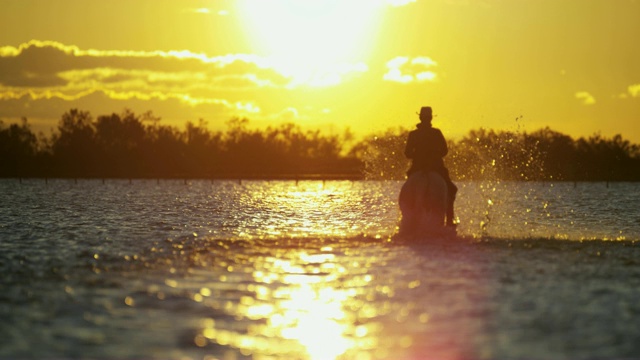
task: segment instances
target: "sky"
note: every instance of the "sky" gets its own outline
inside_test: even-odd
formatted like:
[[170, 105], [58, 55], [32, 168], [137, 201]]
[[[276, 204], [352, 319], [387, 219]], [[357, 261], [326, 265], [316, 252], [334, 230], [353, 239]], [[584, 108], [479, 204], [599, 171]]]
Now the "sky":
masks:
[[413, 128], [421, 105], [434, 107], [434, 124], [449, 138], [459, 138], [478, 128], [530, 132], [546, 127], [578, 138], [599, 134], [608, 137], [618, 134], [635, 143], [640, 143], [640, 0], [65, 0], [0, 0], [0, 118], [6, 125], [26, 116], [35, 131], [54, 129], [63, 113], [73, 108], [89, 111], [95, 117], [130, 109], [139, 114], [150, 111], [168, 125], [183, 126], [186, 121], [205, 120], [211, 129], [223, 130], [229, 118], [244, 117], [255, 127], [277, 126], [288, 121], [309, 128], [341, 133], [346, 127], [357, 135], [379, 133], [390, 128]]

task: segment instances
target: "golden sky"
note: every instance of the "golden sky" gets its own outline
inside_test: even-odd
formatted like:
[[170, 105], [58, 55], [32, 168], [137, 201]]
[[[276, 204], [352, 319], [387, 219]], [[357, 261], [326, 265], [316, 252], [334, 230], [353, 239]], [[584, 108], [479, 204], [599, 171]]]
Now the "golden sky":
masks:
[[70, 0], [0, 0], [0, 119], [7, 123], [26, 116], [36, 128], [52, 128], [63, 113], [73, 107], [89, 111], [95, 116], [131, 109], [138, 114], [150, 110], [167, 124], [177, 125], [202, 118], [219, 130], [233, 116], [248, 117], [256, 127], [288, 122], [340, 132], [346, 127], [361, 135], [399, 126], [410, 128], [417, 122], [416, 112], [422, 105], [434, 106], [434, 124], [453, 139], [479, 127], [516, 131], [533, 131], [546, 126], [575, 137], [588, 136], [598, 132], [606, 136], [619, 135], [640, 144], [640, 0]]

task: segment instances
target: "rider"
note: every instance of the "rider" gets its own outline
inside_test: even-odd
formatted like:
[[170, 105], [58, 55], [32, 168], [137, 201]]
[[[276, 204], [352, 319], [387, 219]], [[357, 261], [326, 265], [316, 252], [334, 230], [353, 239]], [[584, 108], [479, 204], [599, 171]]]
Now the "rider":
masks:
[[421, 122], [416, 126], [417, 128], [409, 133], [406, 146], [405, 153], [406, 157], [413, 160], [411, 166], [407, 173], [408, 177], [418, 171], [424, 171], [425, 173], [431, 171], [438, 173], [446, 182], [448, 190], [448, 200], [446, 214], [446, 226], [455, 226], [454, 219], [454, 203], [456, 194], [458, 189], [455, 184], [451, 181], [448, 170], [444, 164], [443, 157], [447, 155], [448, 151], [447, 144], [441, 131], [437, 128], [433, 128], [431, 122], [433, 117], [431, 107], [426, 106], [421, 108], [419, 116]]

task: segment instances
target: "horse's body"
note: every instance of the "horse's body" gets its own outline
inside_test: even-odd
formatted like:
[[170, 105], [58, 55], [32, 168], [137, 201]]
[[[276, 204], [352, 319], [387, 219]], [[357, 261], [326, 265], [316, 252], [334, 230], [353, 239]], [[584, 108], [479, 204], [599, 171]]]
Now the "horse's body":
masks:
[[412, 174], [402, 186], [399, 197], [399, 205], [402, 215], [399, 234], [403, 236], [440, 235], [446, 233], [444, 223], [447, 204], [448, 191], [446, 182], [440, 175], [434, 172], [426, 172], [419, 171]]

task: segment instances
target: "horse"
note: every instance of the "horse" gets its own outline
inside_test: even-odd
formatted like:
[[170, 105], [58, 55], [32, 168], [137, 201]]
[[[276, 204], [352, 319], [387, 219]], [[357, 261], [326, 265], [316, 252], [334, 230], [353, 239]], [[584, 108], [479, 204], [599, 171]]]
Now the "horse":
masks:
[[398, 235], [405, 237], [415, 237], [417, 236], [436, 237], [444, 235], [448, 235], [444, 223], [447, 205], [448, 191], [447, 185], [442, 176], [435, 172], [430, 172], [418, 171], [411, 174], [401, 188], [399, 196], [399, 205], [402, 216]]

